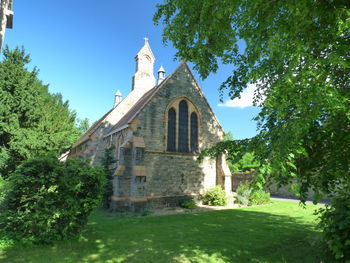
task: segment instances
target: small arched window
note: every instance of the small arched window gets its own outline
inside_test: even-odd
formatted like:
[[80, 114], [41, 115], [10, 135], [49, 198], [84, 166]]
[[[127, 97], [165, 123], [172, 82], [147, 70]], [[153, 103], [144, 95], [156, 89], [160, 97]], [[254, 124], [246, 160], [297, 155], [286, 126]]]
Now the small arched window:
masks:
[[181, 152], [188, 152], [188, 106], [186, 101], [184, 100], [182, 100], [179, 104], [179, 118], [178, 137], [178, 151]]
[[176, 150], [176, 113], [174, 109], [172, 107], [168, 112], [168, 122], [167, 141], [167, 151], [171, 152], [175, 152]]
[[196, 113], [194, 112], [192, 112], [190, 121], [191, 129], [190, 139], [191, 147], [191, 152], [198, 152], [198, 118]]

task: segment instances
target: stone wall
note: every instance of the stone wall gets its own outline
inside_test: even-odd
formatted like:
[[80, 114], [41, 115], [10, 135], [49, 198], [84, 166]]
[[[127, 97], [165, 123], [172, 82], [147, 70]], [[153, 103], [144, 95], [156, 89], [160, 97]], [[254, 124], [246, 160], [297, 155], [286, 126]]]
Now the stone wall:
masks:
[[253, 176], [254, 172], [250, 172], [248, 173], [233, 173], [232, 176], [232, 191], [235, 192], [236, 192], [238, 186], [242, 183], [247, 182], [251, 182], [253, 180]]
[[[288, 198], [298, 198], [294, 193], [289, 190], [290, 186], [291, 185], [281, 186], [283, 187], [278, 187], [278, 185], [270, 182], [271, 183], [267, 183], [265, 187], [264, 186], [265, 191], [269, 192], [272, 196]], [[233, 173], [232, 176], [232, 192], [236, 192], [237, 188], [240, 184], [248, 181], [249, 182], [253, 180], [253, 176], [254, 172], [250, 172], [252, 173]], [[312, 201], [314, 194], [314, 192], [310, 189], [308, 192], [308, 199]]]
[[[112, 198], [115, 209], [125, 207], [135, 210], [139, 210], [143, 207], [170, 206], [177, 204], [179, 200], [187, 196], [199, 197], [207, 190], [219, 184], [223, 186], [227, 193], [231, 194], [231, 177], [224, 156], [218, 160], [206, 158], [201, 163], [197, 162], [198, 154], [194, 153], [166, 152], [167, 130], [167, 112], [169, 104], [185, 99], [195, 108], [198, 115], [198, 141], [199, 151], [212, 146], [223, 139], [224, 133], [203, 95], [197, 86], [186, 65], [183, 65], [164, 83], [152, 98], [125, 129], [115, 134], [107, 134], [111, 125], [111, 118], [118, 113], [112, 112], [106, 119], [91, 135], [88, 141], [80, 145], [81, 149], [77, 152], [71, 153], [70, 157], [90, 158], [93, 165], [100, 165], [100, 160], [104, 153], [104, 149], [112, 145], [116, 146], [115, 156], [117, 160], [115, 176], [113, 180], [114, 194]], [[134, 137], [141, 138], [144, 142], [144, 150], [142, 154], [143, 161], [142, 165], [136, 163], [136, 151], [137, 147], [132, 140]], [[135, 174], [136, 166], [145, 169], [145, 174]], [[123, 158], [119, 160], [121, 150]]]
[[[206, 159], [202, 164], [196, 161], [198, 154], [188, 153], [171, 153], [166, 151], [167, 113], [168, 106], [176, 100], [183, 98], [189, 101], [196, 107], [199, 114], [199, 127], [198, 131], [199, 145], [200, 150], [210, 147], [222, 140], [224, 134], [220, 126], [212, 112], [206, 100], [197, 87], [187, 67], [183, 65], [159, 90], [152, 99], [139, 114], [136, 118], [134, 128], [134, 132], [143, 137], [146, 147], [147, 180], [146, 189], [146, 196], [156, 195], [165, 196], [169, 195], [194, 194], [204, 193], [204, 191], [215, 186], [219, 180], [225, 188], [225, 174], [229, 169], [226, 167], [220, 167], [220, 179], [215, 178], [217, 169], [215, 160]], [[227, 189], [228, 193], [232, 189]], [[230, 182], [230, 176], [227, 180]], [[220, 165], [227, 165], [222, 163]]]

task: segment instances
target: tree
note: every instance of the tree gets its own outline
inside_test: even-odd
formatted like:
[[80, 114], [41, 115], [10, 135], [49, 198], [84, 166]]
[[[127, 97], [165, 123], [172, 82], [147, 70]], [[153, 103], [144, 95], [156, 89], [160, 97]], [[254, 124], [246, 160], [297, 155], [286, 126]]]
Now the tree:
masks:
[[[232, 74], [220, 87], [221, 94], [227, 88], [231, 98], [237, 97], [249, 83], [258, 83], [254, 102], [261, 107], [261, 112], [256, 118], [259, 122], [259, 134], [248, 143], [264, 163], [268, 163], [272, 168], [271, 172], [277, 180], [283, 183], [289, 183], [296, 177], [304, 190], [311, 187], [317, 192], [331, 193], [340, 179], [345, 185], [349, 185], [350, 143], [350, 91], [349, 87], [350, 81], [350, 14], [348, 1], [272, 1], [268, 2], [260, 0], [256, 1], [241, 0], [220, 1], [202, 0], [198, 1], [180, 0], [165, 0], [165, 4], [158, 5], [154, 19], [157, 24], [161, 20], [164, 26], [164, 41], [170, 40], [178, 50], [176, 56], [194, 63], [195, 67], [204, 79], [209, 73], [217, 71], [220, 59], [224, 64], [232, 63], [234, 67]], [[237, 44], [242, 40], [246, 46], [243, 51]]]
[[44, 85], [38, 78], [38, 71], [36, 67], [30, 72], [26, 67], [30, 61], [30, 57], [25, 53], [24, 49], [15, 48], [12, 52], [7, 46], [3, 52], [4, 59], [0, 64], [0, 174], [5, 177], [18, 166], [20, 162], [36, 155], [42, 152], [53, 152], [57, 155], [69, 149], [80, 134], [75, 126], [75, 112], [70, 110], [68, 101], [64, 102], [60, 94], [50, 94], [48, 91], [48, 85]]
[[107, 148], [104, 150], [104, 154], [101, 158], [100, 160], [106, 176], [106, 180], [105, 184], [103, 188], [102, 199], [102, 207], [107, 209], [111, 208], [111, 198], [113, 194], [113, 185], [112, 181], [114, 176], [113, 175], [114, 169], [111, 169], [111, 166], [115, 164], [117, 161], [114, 157], [115, 146], [110, 146], [112, 147]]
[[[163, 36], [165, 41], [171, 41], [178, 50], [175, 57], [193, 62], [200, 75], [204, 78], [211, 72], [217, 72], [220, 62], [233, 65], [232, 75], [219, 87], [221, 97], [226, 89], [231, 98], [238, 97], [247, 84], [254, 83], [258, 86], [254, 98], [254, 103], [262, 108], [257, 118], [259, 131], [258, 135], [249, 140], [222, 143], [207, 153], [215, 154], [220, 151], [253, 151], [263, 165], [256, 177], [263, 182], [268, 174], [278, 183], [282, 185], [293, 183], [302, 201], [306, 201], [308, 188], [312, 188], [315, 192], [316, 201], [322, 194], [338, 196], [350, 192], [350, 87], [350, 2], [343, 0], [316, 0], [298, 1], [200, 0], [196, 1], [184, 0], [164, 0], [164, 4], [158, 5], [154, 18], [155, 23], [163, 22], [164, 27]], [[347, 249], [350, 245], [350, 231], [349, 229], [347, 243]], [[244, 48], [240, 47], [239, 43], [243, 43]]]
[[[242, 155], [241, 156], [239, 151], [234, 152], [230, 151], [228, 157], [227, 155], [229, 170], [233, 173], [240, 172], [244, 172], [248, 171], [255, 170], [259, 168], [260, 164], [256, 159], [255, 161], [255, 156], [253, 152], [246, 152]], [[231, 132], [229, 132], [225, 134], [224, 141], [228, 143], [232, 142], [234, 140], [233, 136]]]
[[85, 133], [89, 128], [90, 127], [89, 120], [90, 119], [86, 118], [84, 119], [77, 119], [77, 123], [76, 125], [80, 133], [81, 134]]

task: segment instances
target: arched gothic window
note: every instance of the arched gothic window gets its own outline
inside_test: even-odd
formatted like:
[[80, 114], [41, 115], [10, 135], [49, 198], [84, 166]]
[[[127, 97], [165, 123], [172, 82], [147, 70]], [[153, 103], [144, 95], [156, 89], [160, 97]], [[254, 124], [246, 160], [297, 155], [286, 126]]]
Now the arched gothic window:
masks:
[[181, 152], [188, 152], [188, 126], [188, 106], [186, 101], [184, 100], [182, 100], [179, 105], [179, 117], [178, 136], [178, 151]]
[[195, 107], [191, 102], [186, 99], [178, 99], [173, 102], [169, 107], [167, 113], [167, 143], [166, 150], [169, 152], [176, 152], [189, 153], [187, 152], [198, 153], [198, 141], [199, 125], [198, 112]]
[[196, 113], [192, 111], [191, 116], [190, 122], [191, 128], [190, 140], [191, 144], [191, 152], [198, 152], [198, 118]]
[[175, 152], [176, 150], [176, 112], [173, 107], [168, 112], [168, 122], [167, 141], [167, 151], [171, 152]]

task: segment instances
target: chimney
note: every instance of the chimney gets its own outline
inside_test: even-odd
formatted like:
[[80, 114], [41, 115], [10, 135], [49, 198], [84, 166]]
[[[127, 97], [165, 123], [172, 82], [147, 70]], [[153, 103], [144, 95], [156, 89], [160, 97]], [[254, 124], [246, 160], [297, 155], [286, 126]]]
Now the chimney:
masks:
[[122, 95], [120, 91], [119, 90], [115, 93], [115, 97], [114, 108], [122, 101]]
[[163, 67], [164, 66], [161, 66], [158, 71], [158, 84], [156, 85], [160, 85], [161, 83], [165, 78], [165, 71]]

